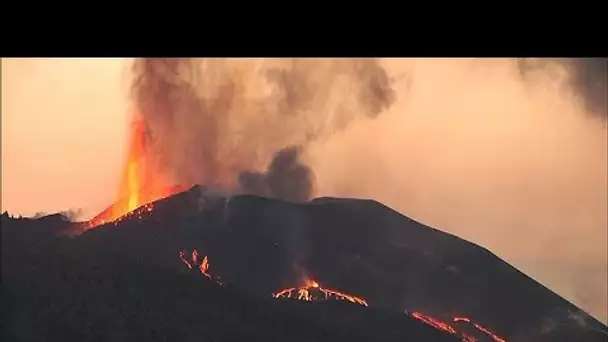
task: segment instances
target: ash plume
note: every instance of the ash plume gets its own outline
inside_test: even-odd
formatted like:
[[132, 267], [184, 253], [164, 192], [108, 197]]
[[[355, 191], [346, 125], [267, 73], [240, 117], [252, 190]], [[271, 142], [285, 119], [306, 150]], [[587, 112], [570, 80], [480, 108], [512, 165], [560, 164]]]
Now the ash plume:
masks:
[[518, 60], [518, 65], [520, 72], [524, 75], [531, 72], [546, 68], [550, 68], [552, 64], [559, 64], [566, 68], [568, 75], [568, 83], [576, 95], [583, 103], [589, 113], [604, 118], [608, 118], [608, 58], [570, 58], [548, 59], [535, 59], [523, 58]]
[[303, 202], [311, 199], [314, 189], [314, 175], [311, 168], [304, 164], [300, 160], [300, 156], [301, 150], [297, 147], [287, 147], [277, 152], [274, 156], [265, 173], [257, 172], [245, 171], [240, 174], [238, 179], [240, 187], [244, 192], [279, 198], [295, 202]]
[[573, 69], [572, 75], [571, 84], [583, 98], [589, 111], [608, 118], [608, 58], [572, 58], [567, 61], [569, 67]]
[[[389, 108], [396, 99], [386, 72], [375, 59], [349, 60], [315, 59], [265, 60], [187, 59], [138, 59], [134, 64], [133, 100], [138, 114], [144, 118], [148, 131], [150, 149], [148, 159], [151, 169], [159, 169], [174, 182], [181, 184], [201, 184], [220, 187], [239, 187], [244, 191], [296, 201], [308, 200], [314, 192], [312, 171], [300, 157], [311, 142], [326, 139], [358, 118], [373, 119]], [[344, 90], [352, 95], [345, 97]]]

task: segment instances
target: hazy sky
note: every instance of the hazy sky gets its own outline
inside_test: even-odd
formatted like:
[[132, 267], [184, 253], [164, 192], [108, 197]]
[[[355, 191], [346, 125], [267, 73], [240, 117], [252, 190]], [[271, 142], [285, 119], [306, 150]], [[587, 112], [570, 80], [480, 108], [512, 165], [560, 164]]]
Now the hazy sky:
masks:
[[96, 211], [112, 201], [117, 185], [121, 164], [124, 159], [127, 125], [125, 60], [80, 60], [2, 59], [2, 210], [24, 214], [81, 208]]
[[[384, 68], [398, 80], [393, 87], [398, 97], [391, 109], [374, 120], [364, 119], [351, 123], [347, 129], [309, 147], [307, 159], [317, 175], [317, 195], [352, 196], [374, 198], [415, 219], [463, 237], [486, 247], [605, 322], [608, 316], [607, 195], [608, 176], [607, 137], [605, 121], [589, 116], [566, 84], [567, 72], [558, 68], [530, 73], [524, 79], [512, 60], [383, 60]], [[81, 208], [91, 215], [106, 207], [114, 199], [126, 150], [129, 113], [127, 102], [128, 64], [125, 60], [24, 60], [2, 59], [2, 209], [12, 213], [31, 214]], [[257, 83], [244, 76], [240, 75], [241, 89], [257, 88]]]

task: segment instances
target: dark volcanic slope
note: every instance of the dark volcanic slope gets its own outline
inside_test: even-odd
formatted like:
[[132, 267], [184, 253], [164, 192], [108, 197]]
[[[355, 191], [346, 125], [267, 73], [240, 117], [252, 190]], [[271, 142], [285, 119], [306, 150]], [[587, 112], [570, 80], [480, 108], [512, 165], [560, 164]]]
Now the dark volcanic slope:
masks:
[[185, 271], [185, 267], [166, 268], [147, 261], [145, 255], [132, 250], [126, 253], [117, 253], [110, 248], [106, 253], [101, 246], [88, 251], [79, 245], [79, 240], [67, 241], [42, 232], [68, 225], [58, 216], [43, 220], [15, 219], [2, 218], [2, 341], [75, 341], [288, 341], [362, 341], [419, 341], [458, 342], [455, 337], [401, 314], [380, 311], [345, 303], [333, 302], [314, 303], [257, 299], [228, 286], [220, 286], [197, 273]]
[[[608, 329], [585, 313], [482, 248], [458, 238], [427, 227], [375, 202], [363, 200], [318, 199], [306, 204], [296, 204], [250, 196], [222, 197], [206, 195], [204, 189], [196, 187], [188, 191], [155, 203], [153, 211], [141, 219], [124, 219], [118, 225], [110, 224], [89, 231], [72, 240], [64, 242], [55, 254], [64, 253], [68, 261], [77, 258], [89, 268], [104, 270], [108, 264], [117, 263], [130, 265], [124, 271], [136, 267], [167, 276], [185, 268], [178, 257], [179, 251], [196, 249], [210, 258], [212, 272], [222, 278], [225, 284], [260, 298], [266, 298], [279, 289], [297, 285], [301, 275], [307, 275], [327, 286], [366, 298], [372, 308], [395, 312], [399, 319], [409, 322], [401, 313], [405, 310], [422, 312], [447, 321], [456, 316], [470, 317], [510, 341], [606, 341]], [[16, 275], [20, 272], [16, 255], [21, 255], [13, 243], [11, 266]], [[156, 291], [159, 297], [174, 297], [170, 285]], [[348, 306], [347, 312], [370, 311], [369, 315], [376, 315], [375, 310]], [[204, 299], [193, 299], [196, 305], [203, 306]], [[381, 342], [381, 334], [371, 340]], [[83, 281], [91, 279], [88, 273]], [[387, 322], [397, 318], [386, 318]]]

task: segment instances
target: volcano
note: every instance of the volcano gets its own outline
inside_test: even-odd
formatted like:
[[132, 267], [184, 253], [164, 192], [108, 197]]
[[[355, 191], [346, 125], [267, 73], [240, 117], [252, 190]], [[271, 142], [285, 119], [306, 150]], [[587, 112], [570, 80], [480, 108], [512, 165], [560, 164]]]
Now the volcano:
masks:
[[141, 207], [111, 222], [69, 223], [58, 215], [36, 219], [14, 219], [3, 215], [3, 308], [10, 319], [3, 322], [11, 340], [127, 340], [195, 340], [238, 341], [244, 340], [316, 341], [607, 341], [608, 327], [480, 246], [421, 224], [377, 202], [357, 199], [319, 198], [306, 203], [294, 203], [249, 195], [227, 195], [196, 186]]

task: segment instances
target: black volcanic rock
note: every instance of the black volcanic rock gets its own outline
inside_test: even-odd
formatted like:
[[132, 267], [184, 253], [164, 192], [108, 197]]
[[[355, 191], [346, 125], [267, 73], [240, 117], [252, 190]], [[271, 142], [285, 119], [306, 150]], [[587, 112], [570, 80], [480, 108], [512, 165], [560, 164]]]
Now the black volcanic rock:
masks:
[[[117, 223], [97, 227], [72, 239], [60, 239], [53, 245], [56, 267], [72, 269], [73, 262], [88, 270], [99, 270], [103, 276], [83, 275], [82, 280], [103, 282], [109, 265], [130, 265], [127, 269], [137, 269], [143, 280], [148, 272], [162, 274], [176, 282], [187, 269], [179, 258], [179, 251], [196, 249], [209, 257], [212, 272], [221, 277], [225, 285], [246, 298], [250, 294], [260, 302], [248, 298], [256, 305], [274, 307], [278, 300], [265, 300], [280, 288], [297, 286], [303, 276], [311, 277], [323, 285], [365, 298], [371, 307], [310, 306], [300, 302], [288, 305], [313, 312], [328, 312], [324, 317], [334, 317], [331, 310], [383, 316], [378, 322], [397, 322], [407, 330], [403, 336], [424, 336], [425, 340], [440, 341], [433, 337], [417, 335], [405, 328], [410, 320], [402, 313], [418, 311], [448, 322], [455, 316], [467, 316], [510, 341], [607, 341], [608, 328], [584, 312], [479, 246], [416, 222], [374, 201], [364, 200], [321, 198], [304, 205], [246, 195], [229, 197], [209, 194], [205, 188], [195, 187], [190, 190], [156, 202], [150, 213], [128, 217]], [[154, 293], [181, 302], [188, 290], [171, 290], [172, 284]], [[362, 340], [381, 341], [383, 337], [381, 323], [374, 323]], [[320, 335], [299, 338], [297, 332], [282, 340], [321, 340]], [[9, 267], [15, 279], [19, 279], [19, 262]], [[195, 296], [190, 300], [204, 307], [204, 300]], [[340, 339], [346, 333], [332, 325]], [[27, 247], [17, 248], [11, 250], [23, 254]], [[117, 278], [130, 282], [135, 281], [125, 275]], [[339, 313], [336, 317], [351, 317]]]
[[[35, 235], [45, 228], [45, 221], [8, 219], [2, 222], [2, 291], [0, 300], [2, 311], [2, 341], [63, 341], [67, 342], [96, 341], [308, 341], [380, 341], [423, 341], [456, 342], [457, 338], [403, 315], [343, 303], [312, 303], [287, 300], [268, 300], [252, 297], [227, 285], [220, 286], [197, 273], [185, 271], [185, 267], [159, 267], [134, 249], [126, 253], [118, 253], [109, 248], [82, 249], [79, 239], [71, 240], [65, 237], [42, 238], [46, 243], [33, 245], [21, 235]], [[14, 247], [7, 250], [8, 244]]]

